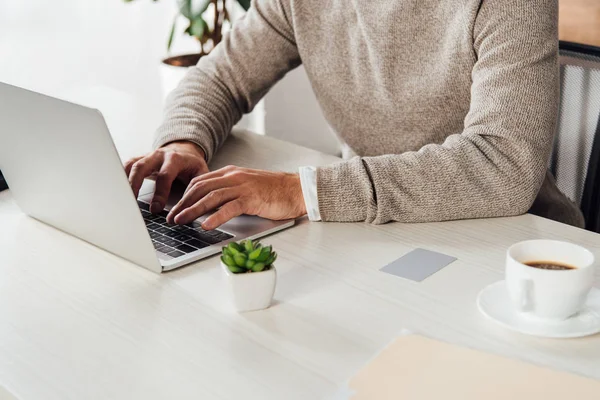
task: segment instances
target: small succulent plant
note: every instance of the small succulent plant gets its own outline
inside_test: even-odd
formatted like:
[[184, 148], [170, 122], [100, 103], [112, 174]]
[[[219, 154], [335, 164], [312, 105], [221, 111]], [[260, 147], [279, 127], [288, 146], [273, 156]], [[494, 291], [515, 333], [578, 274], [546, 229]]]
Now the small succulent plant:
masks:
[[223, 253], [221, 257], [222, 261], [232, 273], [238, 274], [264, 271], [270, 269], [277, 257], [277, 253], [272, 250], [272, 246], [263, 247], [258, 241], [246, 240], [239, 243], [233, 242], [223, 248]]

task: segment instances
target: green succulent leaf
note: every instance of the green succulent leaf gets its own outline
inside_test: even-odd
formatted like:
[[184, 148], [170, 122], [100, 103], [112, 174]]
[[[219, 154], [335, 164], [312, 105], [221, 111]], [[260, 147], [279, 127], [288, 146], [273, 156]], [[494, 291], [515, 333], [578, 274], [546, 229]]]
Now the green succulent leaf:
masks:
[[248, 269], [252, 269], [256, 263], [255, 261], [251, 260], [247, 260], [245, 264], [245, 267]]
[[228, 247], [223, 247], [222, 250], [223, 255], [227, 255], [231, 257], [233, 257], [233, 254]]
[[234, 257], [237, 255], [241, 254], [241, 250], [237, 250], [239, 249], [235, 246], [231, 246], [234, 244], [238, 244], [236, 243], [231, 243], [227, 248], [228, 252], [231, 253], [231, 256]]
[[259, 247], [251, 252], [248, 256], [250, 260], [257, 260], [257, 258], [261, 255], [262, 251], [263, 250]]
[[248, 271], [244, 268], [242, 268], [235, 266], [227, 266], [230, 271], [235, 274], [245, 273]]
[[234, 260], [231, 256], [227, 255], [223, 255], [221, 258], [222, 261], [228, 266], [236, 266], [236, 264]]
[[277, 253], [275, 252], [273, 252], [269, 258], [265, 263], [265, 264], [269, 266], [273, 264], [277, 258]]
[[247, 10], [250, 8], [251, 4], [251, 0], [237, 0], [237, 1], [244, 10], [248, 11]]
[[244, 243], [245, 252], [250, 253], [254, 250], [253, 242], [250, 240], [246, 240]]
[[268, 246], [263, 248], [262, 249], [259, 256], [256, 259], [256, 261], [261, 262], [265, 262], [270, 257], [272, 250], [272, 246]]
[[247, 257], [245, 254], [241, 253], [238, 254], [233, 257], [234, 261], [235, 259], [235, 264], [240, 267], [244, 267], [246, 263], [247, 259]]
[[264, 263], [260, 263], [260, 262], [255, 264], [254, 265], [251, 269], [254, 272], [260, 272], [266, 269], [266, 264]]
[[238, 251], [239, 252], [243, 250], [242, 246], [236, 242], [230, 242], [228, 246], [229, 249], [234, 249]]

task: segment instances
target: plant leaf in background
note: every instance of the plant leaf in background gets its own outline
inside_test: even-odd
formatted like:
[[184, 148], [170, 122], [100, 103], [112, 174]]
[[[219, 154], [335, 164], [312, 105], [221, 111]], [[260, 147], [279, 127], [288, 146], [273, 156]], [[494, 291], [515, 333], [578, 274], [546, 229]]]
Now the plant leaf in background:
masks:
[[185, 17], [191, 21], [195, 20], [203, 14], [211, 3], [211, 0], [177, 0], [178, 5], [180, 13]]
[[200, 41], [209, 30], [208, 24], [204, 20], [201, 15], [190, 22], [190, 24], [186, 31], [189, 35], [195, 37]]
[[[179, 14], [188, 19], [189, 24], [185, 32], [199, 41], [201, 50], [200, 53], [201, 56], [206, 54], [204, 45], [208, 42], [211, 43], [208, 51], [218, 45], [222, 38], [223, 32], [223, 22], [231, 22], [229, 18], [229, 13], [225, 5], [225, 0], [175, 0], [179, 10]], [[221, 14], [214, 18], [219, 23], [211, 29], [204, 19], [203, 15], [207, 10], [211, 4], [215, 5], [216, 14]], [[173, 43], [177, 25], [177, 17], [171, 28], [168, 39], [167, 46], [167, 50], [171, 49]], [[235, 0], [246, 12], [251, 6], [251, 0]], [[122, 0], [127, 3], [131, 3], [135, 0]], [[160, 0], [153, 0], [154, 3]]]
[[[167, 49], [168, 51], [171, 49], [174, 37], [175, 31], [176, 30], [178, 15], [174, 20], [172, 26], [169, 36], [167, 45]], [[130, 1], [132, 0], [127, 0]], [[153, 0], [156, 1], [158, 0]]]
[[237, 0], [237, 1], [244, 10], [248, 11], [247, 10], [250, 8], [251, 4], [251, 0]]

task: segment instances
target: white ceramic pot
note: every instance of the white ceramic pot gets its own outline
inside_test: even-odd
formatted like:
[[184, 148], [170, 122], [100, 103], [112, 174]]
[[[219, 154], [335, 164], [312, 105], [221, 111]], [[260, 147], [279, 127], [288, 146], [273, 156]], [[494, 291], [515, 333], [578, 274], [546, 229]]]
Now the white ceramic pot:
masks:
[[277, 274], [274, 265], [267, 271], [238, 274], [232, 273], [222, 261], [221, 265], [226, 275], [226, 279], [229, 287], [233, 306], [239, 312], [255, 311], [265, 309], [270, 306], [275, 291]]

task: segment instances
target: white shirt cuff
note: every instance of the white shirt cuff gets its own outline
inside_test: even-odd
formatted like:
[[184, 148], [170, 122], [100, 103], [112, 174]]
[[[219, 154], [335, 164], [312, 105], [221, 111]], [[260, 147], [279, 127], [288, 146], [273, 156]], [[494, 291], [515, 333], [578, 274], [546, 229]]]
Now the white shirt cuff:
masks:
[[317, 172], [315, 167], [309, 167], [300, 167], [299, 172], [303, 195], [308, 216], [310, 221], [321, 221], [321, 217], [319, 209], [317, 190]]

